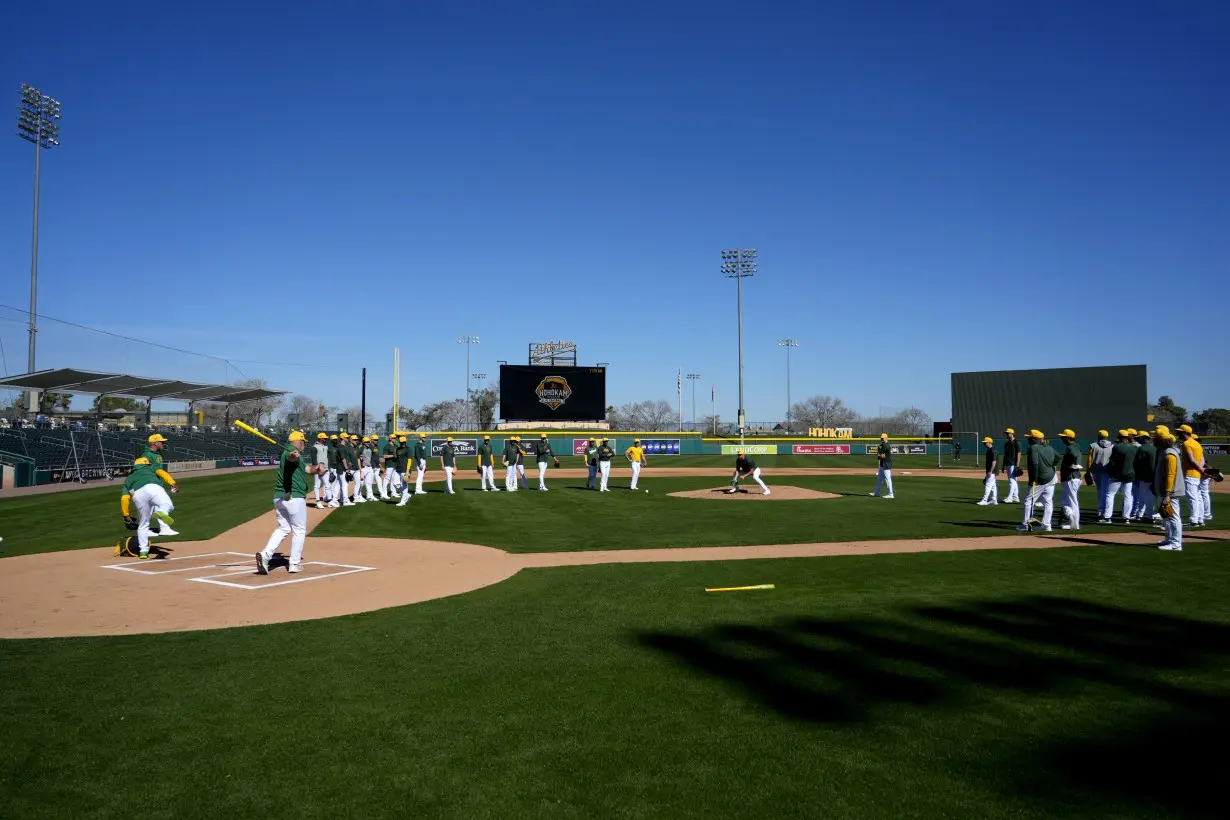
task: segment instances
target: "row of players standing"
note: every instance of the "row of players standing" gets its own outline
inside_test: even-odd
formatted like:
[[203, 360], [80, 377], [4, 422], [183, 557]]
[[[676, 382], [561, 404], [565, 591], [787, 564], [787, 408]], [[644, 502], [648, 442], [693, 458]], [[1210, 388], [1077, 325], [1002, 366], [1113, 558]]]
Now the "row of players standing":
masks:
[[[1161, 521], [1168, 537], [1157, 546], [1169, 549], [1181, 549], [1182, 514], [1179, 500], [1186, 499], [1190, 510], [1188, 527], [1201, 527], [1213, 518], [1209, 484], [1217, 472], [1207, 466], [1199, 439], [1188, 425], [1180, 425], [1173, 434], [1166, 426], [1158, 426], [1154, 431], [1120, 430], [1117, 444], [1109, 441], [1109, 432], [1103, 429], [1083, 460], [1071, 428], [1058, 435], [1065, 445], [1056, 473], [1056, 453], [1039, 430], [1030, 430], [1027, 458], [1029, 488], [1024, 503], [1025, 511], [1020, 530], [1030, 532], [1037, 523], [1042, 531], [1051, 531], [1054, 486], [1061, 481], [1065, 484], [1062, 505], [1065, 530], [1080, 530], [1080, 511], [1078, 495], [1082, 482], [1095, 487], [1098, 497], [1098, 524], [1113, 524], [1116, 499], [1122, 493], [1121, 522]], [[991, 438], [984, 438], [986, 476], [980, 505], [999, 504], [996, 476], [1001, 471], [1008, 477], [1008, 503], [1020, 500], [1017, 478], [1022, 472], [1020, 466], [1021, 449], [1013, 430], [1009, 427], [1001, 466]], [[1035, 507], [1040, 503], [1043, 509], [1041, 520], [1034, 519]], [[1168, 498], [1172, 503], [1162, 508]]]

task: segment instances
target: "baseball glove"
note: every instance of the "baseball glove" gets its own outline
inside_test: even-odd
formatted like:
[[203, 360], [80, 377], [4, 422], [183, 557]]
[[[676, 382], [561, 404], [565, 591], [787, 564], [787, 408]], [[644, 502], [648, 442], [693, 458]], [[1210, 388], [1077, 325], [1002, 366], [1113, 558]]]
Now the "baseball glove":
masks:
[[476, 472], [481, 475], [483, 471], [482, 467], [481, 465], [476, 468]]
[[336, 479], [334, 473], [330, 472], [327, 475], [327, 483], [331, 484], [335, 482]]
[[553, 459], [553, 467], [555, 468], [559, 468], [560, 464], [560, 463], [557, 457]]
[[138, 529], [138, 524], [136, 520], [131, 516], [124, 516], [123, 518], [126, 529], [130, 530], [134, 530]]
[[353, 472], [348, 470], [345, 474], [345, 480], [349, 482], [353, 480]]
[[1215, 467], [1206, 467], [1204, 474], [1205, 477], [1211, 479], [1215, 482], [1223, 482], [1224, 477], [1220, 469]]
[[1083, 476], [1084, 482], [1087, 486], [1092, 486], [1095, 482], [1092, 472], [1086, 471]]

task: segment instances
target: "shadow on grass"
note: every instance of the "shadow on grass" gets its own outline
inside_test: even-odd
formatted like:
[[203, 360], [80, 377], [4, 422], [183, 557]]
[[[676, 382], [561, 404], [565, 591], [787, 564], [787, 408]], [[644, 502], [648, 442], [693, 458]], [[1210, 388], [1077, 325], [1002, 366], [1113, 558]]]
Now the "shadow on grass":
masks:
[[[635, 636], [639, 644], [666, 655], [683, 666], [728, 682], [746, 696], [792, 719], [816, 724], [873, 725], [879, 713], [900, 705], [945, 710], [946, 719], [959, 720], [996, 696], [1091, 699], [1074, 713], [1090, 719], [1087, 725], [1058, 723], [1061, 728], [1040, 743], [1013, 744], [1011, 737], [986, 739], [993, 752], [985, 765], [999, 772], [1014, 772], [1005, 785], [1034, 800], [1063, 802], [1072, 792], [1086, 800], [1146, 801], [1194, 816], [1221, 816], [1220, 753], [1216, 753], [1230, 728], [1230, 698], [1208, 681], [1230, 665], [1230, 626], [1143, 612], [1067, 598], [1032, 596], [1008, 601], [975, 601], [953, 606], [916, 606], [886, 617], [825, 619], [800, 617], [764, 625], [725, 624], [697, 633], [643, 632]], [[1124, 700], [1140, 704], [1139, 711], [1122, 712]]]

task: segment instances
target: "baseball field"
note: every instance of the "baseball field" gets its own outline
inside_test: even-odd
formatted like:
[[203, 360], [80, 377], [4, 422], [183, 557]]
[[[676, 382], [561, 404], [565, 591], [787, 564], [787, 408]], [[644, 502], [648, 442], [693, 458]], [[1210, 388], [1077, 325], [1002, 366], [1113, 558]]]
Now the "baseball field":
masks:
[[[256, 575], [252, 558], [273, 529], [271, 470], [185, 479], [175, 501], [176, 538], [163, 539], [154, 561], [117, 557], [118, 485], [0, 499], [0, 807], [11, 817], [342, 817], [538, 818], [543, 817], [1143, 818], [1224, 816], [1217, 752], [1230, 724], [1230, 564], [1224, 556], [1230, 499], [1218, 491], [1213, 526], [1186, 533], [1184, 552], [1159, 552], [1151, 526], [1094, 525], [1092, 491], [1082, 493], [1086, 525], [1078, 533], [1018, 534], [1021, 505], [976, 506], [982, 488], [976, 464], [936, 469], [934, 458], [896, 458], [895, 499], [873, 498], [874, 458], [762, 458], [769, 499], [754, 484], [727, 495], [731, 459], [696, 457], [645, 470], [636, 493], [617, 467], [608, 493], [587, 492], [582, 470], [553, 470], [549, 492], [485, 493], [464, 459], [451, 497], [437, 480], [403, 509], [379, 502], [310, 513], [304, 573]], [[762, 585], [773, 588], [718, 592], [706, 589]]]

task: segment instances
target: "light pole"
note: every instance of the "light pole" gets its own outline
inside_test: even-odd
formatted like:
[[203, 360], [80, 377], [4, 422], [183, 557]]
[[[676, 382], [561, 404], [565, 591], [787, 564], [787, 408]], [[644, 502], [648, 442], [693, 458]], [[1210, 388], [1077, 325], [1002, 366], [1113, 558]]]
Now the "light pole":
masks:
[[790, 363], [790, 348], [799, 346], [798, 340], [792, 338], [780, 339], [778, 345], [786, 348], [787, 360], [787, 410], [786, 419], [789, 432], [793, 432], [791, 425], [791, 392]]
[[692, 426], [695, 427], [696, 417], [696, 382], [701, 376], [701, 374], [695, 373], [689, 373], [686, 377], [692, 384]]
[[458, 337], [458, 344], [466, 344], [466, 365], [467, 381], [465, 397], [468, 400], [471, 394], [470, 381], [471, 376], [470, 363], [470, 346], [481, 342], [477, 336], [462, 335]]
[[738, 412], [737, 421], [741, 444], [744, 444], [745, 414], [743, 388], [743, 363], [741, 285], [742, 278], [751, 277], [757, 272], [757, 249], [726, 249], [721, 252], [723, 262], [721, 269], [726, 278], [735, 278], [737, 285], [738, 339]]
[[[36, 332], [39, 202], [40, 160], [41, 150], [58, 147], [60, 102], [42, 93], [39, 89], [23, 84], [21, 88], [21, 98], [18, 115], [18, 135], [35, 145], [32, 247], [29, 323], [28, 372], [34, 373], [36, 366]], [[37, 391], [29, 391], [27, 399], [27, 414], [36, 413], [35, 404]]]

